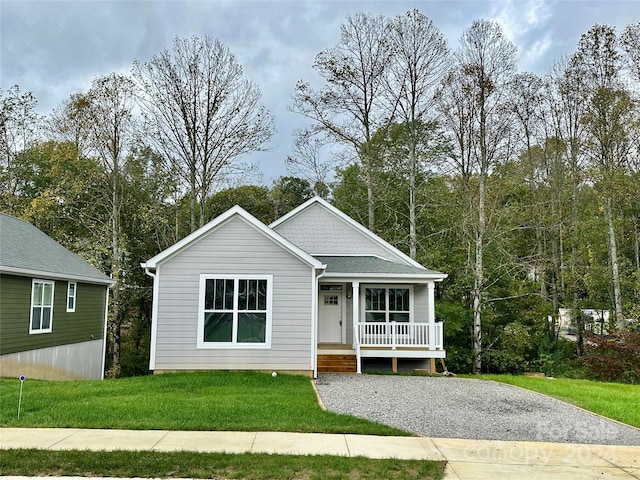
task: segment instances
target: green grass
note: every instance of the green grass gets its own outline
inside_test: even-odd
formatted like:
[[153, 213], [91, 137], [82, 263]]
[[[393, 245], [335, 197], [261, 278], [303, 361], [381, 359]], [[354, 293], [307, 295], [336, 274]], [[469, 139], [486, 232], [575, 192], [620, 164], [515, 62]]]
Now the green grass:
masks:
[[622, 384], [563, 378], [554, 379], [504, 375], [484, 375], [475, 378], [487, 379], [518, 386], [527, 389], [545, 394], [601, 415], [635, 427], [640, 429], [640, 408], [638, 408], [640, 396], [640, 385]]
[[342, 433], [385, 435], [411, 435], [404, 431], [347, 415], [334, 414], [321, 409], [309, 379], [301, 376], [280, 375], [274, 378], [267, 374], [246, 372], [204, 372], [170, 374], [100, 381], [52, 382], [26, 379], [24, 383], [20, 419], [16, 418], [20, 384], [18, 379], [0, 379], [0, 427], [61, 427], [127, 429], [197, 430], [263, 431]]
[[47, 451], [21, 449], [4, 451], [0, 457], [0, 476], [70, 476], [99, 477], [103, 476], [155, 478], [216, 478], [257, 480], [276, 479], [327, 480], [338, 479], [372, 479], [376, 480], [399, 479], [427, 479], [440, 480], [443, 476], [445, 462], [385, 459], [379, 460], [360, 457], [316, 456], [290, 456], [259, 454], [218, 454], [187, 452], [139, 452]]
[[[410, 435], [403, 431], [346, 415], [340, 415], [324, 411], [319, 406], [309, 378], [283, 375], [274, 378], [270, 375], [254, 373], [204, 372], [202, 373], [174, 374], [101, 381], [51, 382], [26, 379], [24, 383], [21, 416], [16, 418], [20, 382], [16, 379], [0, 379], [0, 425], [6, 427], [53, 427], [194, 430], [278, 431], [370, 434], [385, 435]], [[446, 462], [395, 460], [379, 460], [357, 457], [206, 453], [190, 452], [127, 452], [60, 451], [15, 449], [3, 451], [0, 457], [0, 475], [43, 476], [101, 476], [163, 478], [219, 478], [257, 480], [268, 479], [408, 479], [441, 480]]]

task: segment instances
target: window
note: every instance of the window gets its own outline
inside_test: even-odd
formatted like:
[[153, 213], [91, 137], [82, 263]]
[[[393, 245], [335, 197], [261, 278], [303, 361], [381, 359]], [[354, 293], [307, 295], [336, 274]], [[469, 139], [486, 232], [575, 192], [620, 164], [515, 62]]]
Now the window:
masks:
[[397, 287], [366, 287], [365, 292], [364, 301], [365, 321], [370, 322], [409, 322], [411, 319], [411, 291], [410, 287]]
[[271, 316], [271, 292], [272, 276], [214, 276], [202, 275], [200, 289], [200, 304], [198, 340], [198, 346], [202, 348], [212, 348], [231, 347], [246, 348], [270, 348]]
[[76, 282], [68, 282], [67, 299], [67, 303], [66, 312], [75, 312], [76, 298], [76, 290], [77, 286]]
[[325, 295], [324, 298], [324, 304], [327, 305], [338, 305], [339, 303], [339, 296], [335, 295]]
[[50, 281], [33, 279], [32, 284], [31, 309], [30, 327], [29, 334], [44, 333], [48, 333], [52, 331], [53, 304], [54, 288], [54, 282]]

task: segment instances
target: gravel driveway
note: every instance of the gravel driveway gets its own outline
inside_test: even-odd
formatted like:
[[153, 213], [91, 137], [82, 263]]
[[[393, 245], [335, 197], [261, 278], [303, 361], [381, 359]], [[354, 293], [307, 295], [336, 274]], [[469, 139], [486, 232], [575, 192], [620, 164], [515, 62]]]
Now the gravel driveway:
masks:
[[430, 377], [377, 375], [321, 374], [316, 383], [319, 394], [327, 410], [340, 413], [347, 413], [430, 437], [524, 441], [536, 441], [640, 446], [640, 430], [625, 426], [589, 413], [557, 400], [512, 386], [491, 381], [445, 377]]

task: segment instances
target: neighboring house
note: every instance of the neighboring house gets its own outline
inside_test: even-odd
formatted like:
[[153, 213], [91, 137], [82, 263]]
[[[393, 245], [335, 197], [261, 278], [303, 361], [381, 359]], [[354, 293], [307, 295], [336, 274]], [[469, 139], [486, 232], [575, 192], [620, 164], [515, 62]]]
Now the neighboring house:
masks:
[[[596, 335], [605, 335], [609, 332], [610, 324], [610, 314], [609, 310], [599, 309], [579, 309], [584, 321], [584, 329]], [[559, 308], [558, 313], [558, 320], [557, 327], [562, 335], [572, 340], [575, 340], [576, 323], [573, 318], [573, 313], [572, 309], [566, 308]], [[550, 323], [554, 319], [550, 318]]]
[[150, 367], [154, 372], [185, 370], [239, 370], [288, 371], [316, 376], [319, 371], [361, 371], [362, 358], [388, 359], [396, 370], [398, 360], [433, 369], [436, 358], [445, 358], [442, 323], [434, 321], [434, 285], [446, 278], [445, 274], [425, 268], [322, 199], [315, 197], [267, 227], [237, 205], [142, 265], [154, 279]]
[[102, 379], [104, 370], [105, 339], [108, 292], [111, 280], [81, 258], [69, 251], [28, 222], [0, 213], [0, 376], [6, 377], [24, 375], [29, 378], [58, 380], [71, 379]]

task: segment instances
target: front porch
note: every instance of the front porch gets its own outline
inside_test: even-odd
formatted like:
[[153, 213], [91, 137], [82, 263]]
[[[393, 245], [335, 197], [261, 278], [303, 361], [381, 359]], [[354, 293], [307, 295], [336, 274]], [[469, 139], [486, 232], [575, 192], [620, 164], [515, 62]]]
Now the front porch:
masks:
[[362, 358], [391, 358], [392, 372], [397, 373], [398, 369], [398, 359], [429, 359], [428, 369], [430, 373], [435, 373], [435, 359], [447, 357], [443, 345], [443, 322], [421, 323], [389, 322], [358, 322], [354, 331], [354, 344], [318, 343], [317, 365], [319, 373], [362, 373]]

